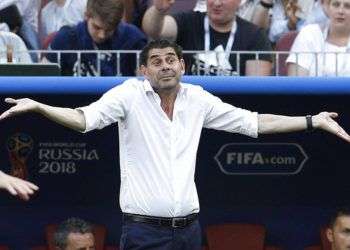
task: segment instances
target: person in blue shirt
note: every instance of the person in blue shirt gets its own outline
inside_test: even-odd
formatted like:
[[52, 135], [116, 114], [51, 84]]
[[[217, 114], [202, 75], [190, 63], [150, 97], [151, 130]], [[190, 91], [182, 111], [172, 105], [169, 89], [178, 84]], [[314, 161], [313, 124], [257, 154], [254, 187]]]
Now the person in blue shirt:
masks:
[[78, 53], [62, 53], [60, 57], [55, 53], [48, 53], [47, 59], [52, 62], [60, 62], [63, 75], [90, 76], [109, 76], [122, 75], [126, 76], [135, 75], [136, 69], [136, 53], [121, 53], [119, 60], [116, 53], [110, 51], [113, 50], [141, 50], [146, 44], [147, 40], [144, 34], [135, 26], [121, 21], [124, 9], [122, 0], [88, 0], [85, 16], [85, 21], [79, 23], [75, 26], [65, 26], [60, 29], [53, 40], [50, 46], [50, 50], [78, 50], [80, 51], [109, 50], [108, 52], [94, 53], [89, 52], [81, 54], [80, 61]]

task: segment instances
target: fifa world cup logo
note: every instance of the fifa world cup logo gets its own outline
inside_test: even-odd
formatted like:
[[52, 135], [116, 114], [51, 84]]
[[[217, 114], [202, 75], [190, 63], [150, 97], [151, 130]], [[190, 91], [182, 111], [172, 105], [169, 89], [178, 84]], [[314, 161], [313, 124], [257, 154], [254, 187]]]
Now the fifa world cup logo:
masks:
[[22, 179], [27, 179], [28, 175], [28, 172], [26, 164], [27, 159], [31, 152], [33, 148], [33, 142], [32, 138], [28, 135], [21, 133], [17, 133], [8, 138], [7, 143], [7, 148], [9, 155], [10, 162], [12, 167], [11, 170], [11, 175]]

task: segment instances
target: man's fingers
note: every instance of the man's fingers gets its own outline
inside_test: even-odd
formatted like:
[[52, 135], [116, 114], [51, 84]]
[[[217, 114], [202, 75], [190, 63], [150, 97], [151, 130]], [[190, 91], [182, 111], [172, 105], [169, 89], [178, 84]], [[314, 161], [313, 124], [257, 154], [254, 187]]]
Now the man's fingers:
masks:
[[26, 182], [26, 183], [30, 189], [35, 191], [39, 190], [39, 187], [34, 184], [30, 182]]
[[19, 197], [24, 200], [28, 200], [29, 199], [29, 195], [33, 193], [33, 191], [29, 189], [24, 185], [18, 184], [19, 185], [15, 185], [14, 187]]
[[10, 108], [12, 109], [10, 109], [6, 111], [0, 115], [0, 120], [4, 119], [11, 116], [15, 114], [14, 109]]
[[9, 193], [15, 196], [17, 195], [17, 191], [10, 185], [9, 185], [5, 188], [9, 191], [7, 192], [11, 192]]
[[329, 115], [331, 118], [337, 118], [338, 117], [338, 113], [334, 112], [330, 112]]
[[12, 98], [5, 98], [5, 101], [6, 103], [15, 104], [17, 103], [17, 100]]
[[337, 133], [337, 137], [338, 136], [343, 139], [350, 143], [350, 136], [344, 131], [345, 132], [341, 131], [338, 131]]

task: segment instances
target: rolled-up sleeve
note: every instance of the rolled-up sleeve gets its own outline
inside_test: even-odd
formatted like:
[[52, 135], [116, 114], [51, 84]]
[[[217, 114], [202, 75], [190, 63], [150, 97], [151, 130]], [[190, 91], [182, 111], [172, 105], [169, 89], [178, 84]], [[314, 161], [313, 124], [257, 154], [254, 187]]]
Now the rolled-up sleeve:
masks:
[[116, 87], [115, 87], [107, 92], [98, 100], [85, 107], [80, 107], [76, 109], [83, 112], [85, 120], [85, 129], [84, 133], [96, 129], [101, 129], [113, 123], [121, 121], [125, 119], [130, 108], [132, 99], [135, 92], [132, 85], [133, 84], [125, 83]]
[[222, 102], [219, 98], [212, 95], [205, 91], [205, 99], [208, 105], [208, 109], [204, 123], [204, 127], [207, 128], [226, 131], [228, 132], [235, 133], [243, 134], [251, 137], [258, 138], [258, 113], [247, 110], [233, 106], [230, 104]]

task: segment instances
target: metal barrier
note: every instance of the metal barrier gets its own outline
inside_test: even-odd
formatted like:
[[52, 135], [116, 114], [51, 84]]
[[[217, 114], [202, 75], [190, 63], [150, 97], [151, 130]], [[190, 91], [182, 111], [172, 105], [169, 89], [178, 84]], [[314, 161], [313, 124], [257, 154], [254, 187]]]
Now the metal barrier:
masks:
[[[272, 76], [282, 76], [287, 75], [286, 70], [286, 65], [285, 61], [290, 54], [296, 54], [296, 65], [302, 56], [311, 55], [313, 62], [312, 70], [315, 72], [315, 76], [324, 76], [324, 70], [326, 62], [331, 57], [334, 62], [334, 70], [328, 75], [335, 76], [349, 76], [344, 74], [344, 68], [349, 67], [348, 73], [350, 70], [350, 66], [347, 67], [346, 58], [350, 58], [350, 52], [343, 53], [341, 52], [305, 52], [293, 53], [289, 51], [232, 51], [231, 53], [234, 57], [235, 64], [232, 70], [226, 69], [219, 64], [213, 67], [207, 63], [202, 61], [200, 55], [205, 55], [207, 58], [209, 54], [204, 51], [183, 51], [186, 63], [191, 59], [197, 67], [190, 73], [194, 75], [213, 75], [224, 76], [230, 75], [239, 76], [243, 75], [241, 68], [248, 56], [250, 60], [262, 60], [268, 58], [272, 63]], [[101, 76], [101, 62], [111, 57], [115, 62], [115, 76], [122, 76], [121, 67], [120, 59], [125, 55], [135, 55], [136, 62], [135, 65], [135, 75], [139, 75], [138, 70], [140, 63], [140, 50], [86, 50], [82, 51], [74, 50], [67, 50], [63, 51], [53, 50], [33, 50], [28, 53], [36, 56], [42, 62], [47, 62], [46, 58], [48, 54], [53, 55], [55, 59], [50, 61], [57, 62], [62, 65], [62, 58], [67, 55], [76, 57], [76, 62], [74, 65], [73, 76], [86, 76], [82, 70], [84, 62], [84, 57], [94, 55], [94, 65], [88, 64], [91, 68], [89, 76]], [[6, 62], [9, 56], [7, 51], [0, 51], [0, 62]], [[218, 60], [224, 56], [224, 52], [209, 51], [210, 55], [214, 55]], [[256, 62], [255, 73], [257, 73], [260, 65]], [[21, 63], [20, 59], [13, 58], [15, 63]], [[29, 51], [19, 52], [17, 51], [13, 54], [27, 53]], [[298, 71], [295, 73], [298, 75]]]

